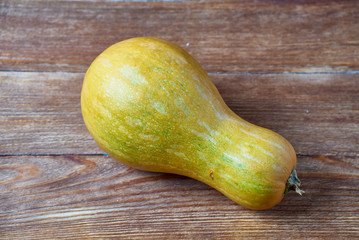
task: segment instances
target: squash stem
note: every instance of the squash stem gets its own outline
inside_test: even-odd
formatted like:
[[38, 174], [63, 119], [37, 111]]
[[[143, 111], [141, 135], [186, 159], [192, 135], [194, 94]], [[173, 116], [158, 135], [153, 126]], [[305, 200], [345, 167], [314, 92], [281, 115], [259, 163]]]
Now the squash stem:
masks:
[[301, 195], [305, 192], [298, 187], [301, 185], [301, 182], [298, 177], [295, 169], [294, 168], [288, 179], [286, 183], [286, 188], [284, 193], [286, 194], [287, 193], [292, 190], [296, 192]]

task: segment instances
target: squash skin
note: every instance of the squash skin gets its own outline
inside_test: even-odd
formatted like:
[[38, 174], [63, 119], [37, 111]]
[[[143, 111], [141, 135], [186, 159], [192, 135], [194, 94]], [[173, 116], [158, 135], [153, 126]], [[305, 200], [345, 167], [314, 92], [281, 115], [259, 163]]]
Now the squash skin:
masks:
[[260, 210], [271, 208], [280, 202], [284, 195], [287, 180], [296, 165], [296, 153], [288, 141], [273, 131], [254, 125], [242, 119], [229, 109], [207, 74], [197, 61], [185, 51], [174, 44], [160, 39], [148, 37], [127, 39], [111, 46], [98, 56], [91, 65], [86, 73], [81, 94], [81, 108], [85, 124], [98, 145], [113, 158], [133, 168], [149, 171], [171, 173], [187, 176], [203, 182], [213, 187], [234, 201], [250, 209]]

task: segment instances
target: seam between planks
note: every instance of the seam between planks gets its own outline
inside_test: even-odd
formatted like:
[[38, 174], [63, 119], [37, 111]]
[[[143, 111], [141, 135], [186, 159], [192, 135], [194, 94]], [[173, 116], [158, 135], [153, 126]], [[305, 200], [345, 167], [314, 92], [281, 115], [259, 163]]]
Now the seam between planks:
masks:
[[[18, 153], [20, 154], [15, 153], [11, 153], [9, 154], [0, 154], [0, 157], [13, 157], [20, 156], [18, 157], [29, 156], [77, 156], [109, 156], [108, 154], [104, 153], [50, 153], [52, 154], [42, 153], [39, 154], [35, 153]], [[314, 157], [318, 156], [333, 157], [346, 157], [350, 158], [359, 157], [359, 154], [319, 154], [301, 153], [297, 153], [296, 156], [299, 157]]]
[[[359, 74], [359, 71], [336, 71], [332, 72], [206, 72], [210, 75], [312, 75], [310, 74], [317, 75], [322, 75], [320, 74], [326, 75], [330, 74], [341, 75], [339, 74], [348, 75], [352, 75]], [[79, 71], [45, 71], [25, 70], [0, 70], [0, 72], [6, 72], [13, 73], [11, 72], [18, 73], [75, 73], [84, 74], [87, 72]]]

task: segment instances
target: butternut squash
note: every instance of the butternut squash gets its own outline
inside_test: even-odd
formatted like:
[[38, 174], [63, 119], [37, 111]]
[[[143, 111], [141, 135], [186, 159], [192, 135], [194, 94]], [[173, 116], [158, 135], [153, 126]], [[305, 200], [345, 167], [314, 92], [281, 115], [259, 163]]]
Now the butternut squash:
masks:
[[294, 190], [301, 194], [300, 182], [296, 174], [296, 153], [288, 141], [273, 131], [254, 125], [237, 116], [224, 102], [208, 75], [196, 60], [181, 48], [172, 43], [156, 38], [140, 37], [126, 40], [113, 45], [100, 54], [91, 65], [86, 73], [81, 94], [81, 105], [84, 121], [89, 131], [99, 146], [113, 158], [133, 168], [150, 171], [179, 174], [193, 178], [208, 184], [236, 202], [250, 209], [268, 209], [279, 203], [287, 191]]

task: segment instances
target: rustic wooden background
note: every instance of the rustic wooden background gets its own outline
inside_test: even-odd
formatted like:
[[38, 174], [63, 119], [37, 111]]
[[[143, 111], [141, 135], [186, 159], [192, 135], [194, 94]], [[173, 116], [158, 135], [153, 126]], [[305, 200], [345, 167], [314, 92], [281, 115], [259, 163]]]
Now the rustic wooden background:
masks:
[[[359, 239], [359, 1], [210, 1], [206, 2], [188, 1], [80, 1], [0, 0], [0, 239], [105, 239], [109, 238], [132, 239], [249, 239]], [[288, 194], [278, 206], [266, 211], [250, 211], [236, 204], [208, 186], [194, 180], [179, 176], [138, 171], [125, 166], [108, 157], [94, 142], [83, 123], [80, 108], [80, 91], [85, 71], [96, 56], [111, 44], [134, 36], [155, 36], [172, 41], [190, 52], [206, 69], [230, 108], [245, 119], [258, 125], [272, 129], [286, 137], [296, 149], [298, 158], [297, 170], [306, 194], [302, 197], [294, 193]]]

